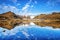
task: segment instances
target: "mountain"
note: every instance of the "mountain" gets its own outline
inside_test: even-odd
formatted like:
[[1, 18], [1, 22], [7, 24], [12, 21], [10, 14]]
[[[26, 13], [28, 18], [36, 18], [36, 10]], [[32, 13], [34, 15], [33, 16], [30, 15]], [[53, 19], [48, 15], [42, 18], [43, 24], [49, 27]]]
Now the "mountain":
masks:
[[52, 26], [54, 28], [60, 28], [60, 12], [56, 13], [58, 12], [54, 12], [51, 14], [49, 14], [45, 15], [47, 14], [42, 14], [35, 17], [34, 19], [37, 19], [35, 20], [40, 19], [38, 21], [34, 22], [36, 25], [43, 26]]
[[2, 14], [0, 14], [0, 27], [7, 28], [7, 29], [11, 29], [15, 27], [15, 26], [20, 24], [22, 19], [22, 17], [18, 15], [17, 15], [14, 13], [10, 11]]
[[60, 19], [60, 12], [54, 12], [51, 14], [42, 14], [35, 17], [35, 19]]
[[[23, 24], [30, 24], [28, 23], [33, 22], [37, 25], [43, 25], [41, 26], [46, 25], [44, 26], [48, 25], [46, 26], [52, 26], [56, 28], [56, 27], [60, 27], [60, 25], [57, 25], [60, 24], [60, 11], [59, 13], [54, 12], [51, 14], [43, 14], [35, 16], [32, 20], [30, 17], [31, 16], [27, 16], [23, 15], [25, 16], [17, 15], [14, 13], [10, 11], [8, 12], [1, 14], [0, 15], [0, 27], [5, 28], [10, 30], [11, 29], [12, 29], [18, 25]], [[58, 23], [58, 22], [59, 22], [59, 23]]]

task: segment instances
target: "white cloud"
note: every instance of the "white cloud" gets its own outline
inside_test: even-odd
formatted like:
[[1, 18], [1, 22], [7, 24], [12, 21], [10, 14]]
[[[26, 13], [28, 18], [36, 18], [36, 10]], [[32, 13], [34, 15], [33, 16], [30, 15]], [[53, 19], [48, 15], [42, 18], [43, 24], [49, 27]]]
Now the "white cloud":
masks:
[[60, 0], [48, 0], [46, 3], [46, 5], [51, 7], [55, 7], [55, 5], [59, 5], [58, 4], [60, 1]]
[[22, 38], [19, 36], [17, 36], [17, 38]]
[[[30, 22], [30, 25], [36, 25], [32, 22]], [[33, 18], [33, 17], [32, 16], [32, 18]]]
[[[23, 9], [19, 9], [16, 7], [11, 5], [7, 5], [4, 3], [1, 5], [0, 6], [1, 10], [2, 8], [1, 13], [2, 13], [6, 12], [11, 11], [17, 14], [21, 14], [21, 13], [23, 14], [27, 13], [30, 9], [30, 7], [34, 7], [30, 5], [32, 1], [33, 0], [30, 0], [25, 4], [26, 5], [21, 8]], [[16, 6], [20, 6], [22, 4], [18, 3], [16, 5]], [[16, 3], [17, 1], [18, 0], [11, 0]]]
[[37, 4], [37, 1], [35, 1], [35, 4]]
[[24, 13], [24, 14], [28, 12], [30, 9], [31, 5], [30, 5], [32, 1], [33, 0], [29, 0], [25, 5], [26, 6], [22, 7], [22, 9], [20, 13]]
[[9, 36], [13, 35], [17, 35], [15, 34], [19, 32], [18, 30], [20, 29], [17, 30], [16, 28], [9, 31]]
[[20, 6], [22, 4], [18, 3], [17, 2], [17, 6]]
[[17, 3], [17, 0], [12, 0], [13, 3]]
[[26, 36], [27, 39], [30, 35], [24, 31], [21, 32]]
[[[22, 15], [26, 15], [24, 14], [30, 15], [34, 15], [31, 13], [30, 12], [34, 6], [34, 3], [33, 5], [32, 0], [30, 0], [25, 4], [26, 5], [21, 8], [23, 9], [18, 9], [17, 7], [10, 5], [6, 5], [4, 2], [3, 5], [0, 5], [1, 10], [2, 8], [1, 13], [11, 11], [17, 14]], [[11, 0], [17, 4], [16, 5], [16, 6], [20, 6], [21, 4], [20, 3], [16, 3], [18, 1], [16, 0]], [[37, 3], [37, 1], [34, 2]], [[31, 4], [32, 2], [32, 6]]]
[[31, 5], [31, 7], [34, 7], [34, 5]]
[[2, 13], [6, 12], [11, 11], [17, 14], [18, 12], [19, 14], [20, 9], [17, 8], [17, 7], [9, 5], [0, 5], [0, 7], [1, 13]]
[[24, 11], [25, 9], [26, 11], [28, 7], [29, 9], [30, 5], [26, 4], [22, 9]]
[[7, 35], [9, 34], [6, 32], [5, 33], [1, 33], [6, 36]]

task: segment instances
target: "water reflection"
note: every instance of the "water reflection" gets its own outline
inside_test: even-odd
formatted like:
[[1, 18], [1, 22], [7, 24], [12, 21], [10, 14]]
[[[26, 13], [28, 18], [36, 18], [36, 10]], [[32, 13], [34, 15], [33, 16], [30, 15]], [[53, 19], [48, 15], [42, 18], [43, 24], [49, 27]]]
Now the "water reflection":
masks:
[[42, 27], [49, 26], [50, 28], [50, 26], [54, 28], [60, 28], [60, 20], [59, 22], [55, 21], [56, 22], [34, 22], [35, 24]]
[[54, 28], [60, 28], [60, 21], [50, 21], [52, 20], [47, 21], [43, 20], [45, 21], [38, 20], [37, 22], [37, 20], [33, 21], [35, 20], [29, 22], [25, 21], [27, 22], [23, 21], [22, 24], [19, 25], [23, 25], [26, 26], [33, 25], [37, 25], [42, 27], [49, 26], [50, 28], [50, 26]]

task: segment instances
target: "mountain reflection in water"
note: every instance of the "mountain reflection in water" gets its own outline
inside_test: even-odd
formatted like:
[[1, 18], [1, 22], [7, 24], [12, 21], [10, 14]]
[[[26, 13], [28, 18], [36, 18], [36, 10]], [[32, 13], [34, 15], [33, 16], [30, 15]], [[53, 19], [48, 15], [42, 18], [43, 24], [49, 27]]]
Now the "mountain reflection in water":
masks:
[[56, 22], [58, 21], [54, 22], [34, 22], [35, 24], [42, 27], [46, 26], [50, 26], [54, 28], [60, 28], [60, 22]]
[[33, 22], [22, 22], [21, 26], [22, 25], [27, 26], [32, 25], [36, 25], [42, 27], [43, 27], [47, 26], [55, 28], [60, 28], [60, 21], [52, 21], [48, 20], [51, 22], [46, 21], [48, 22], [43, 21], [39, 20], [41, 21], [36, 21], [36, 20]]

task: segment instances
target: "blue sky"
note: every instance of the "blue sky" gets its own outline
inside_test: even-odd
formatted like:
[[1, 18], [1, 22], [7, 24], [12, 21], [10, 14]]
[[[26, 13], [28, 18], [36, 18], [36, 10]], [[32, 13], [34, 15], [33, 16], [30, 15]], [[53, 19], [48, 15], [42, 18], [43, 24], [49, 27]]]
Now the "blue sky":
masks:
[[48, 14], [46, 13], [56, 12], [60, 12], [60, 0], [0, 0], [0, 13], [2, 13], [6, 12], [11, 11], [17, 14], [22, 14], [33, 15], [37, 15], [43, 13], [44, 15], [44, 13]]

